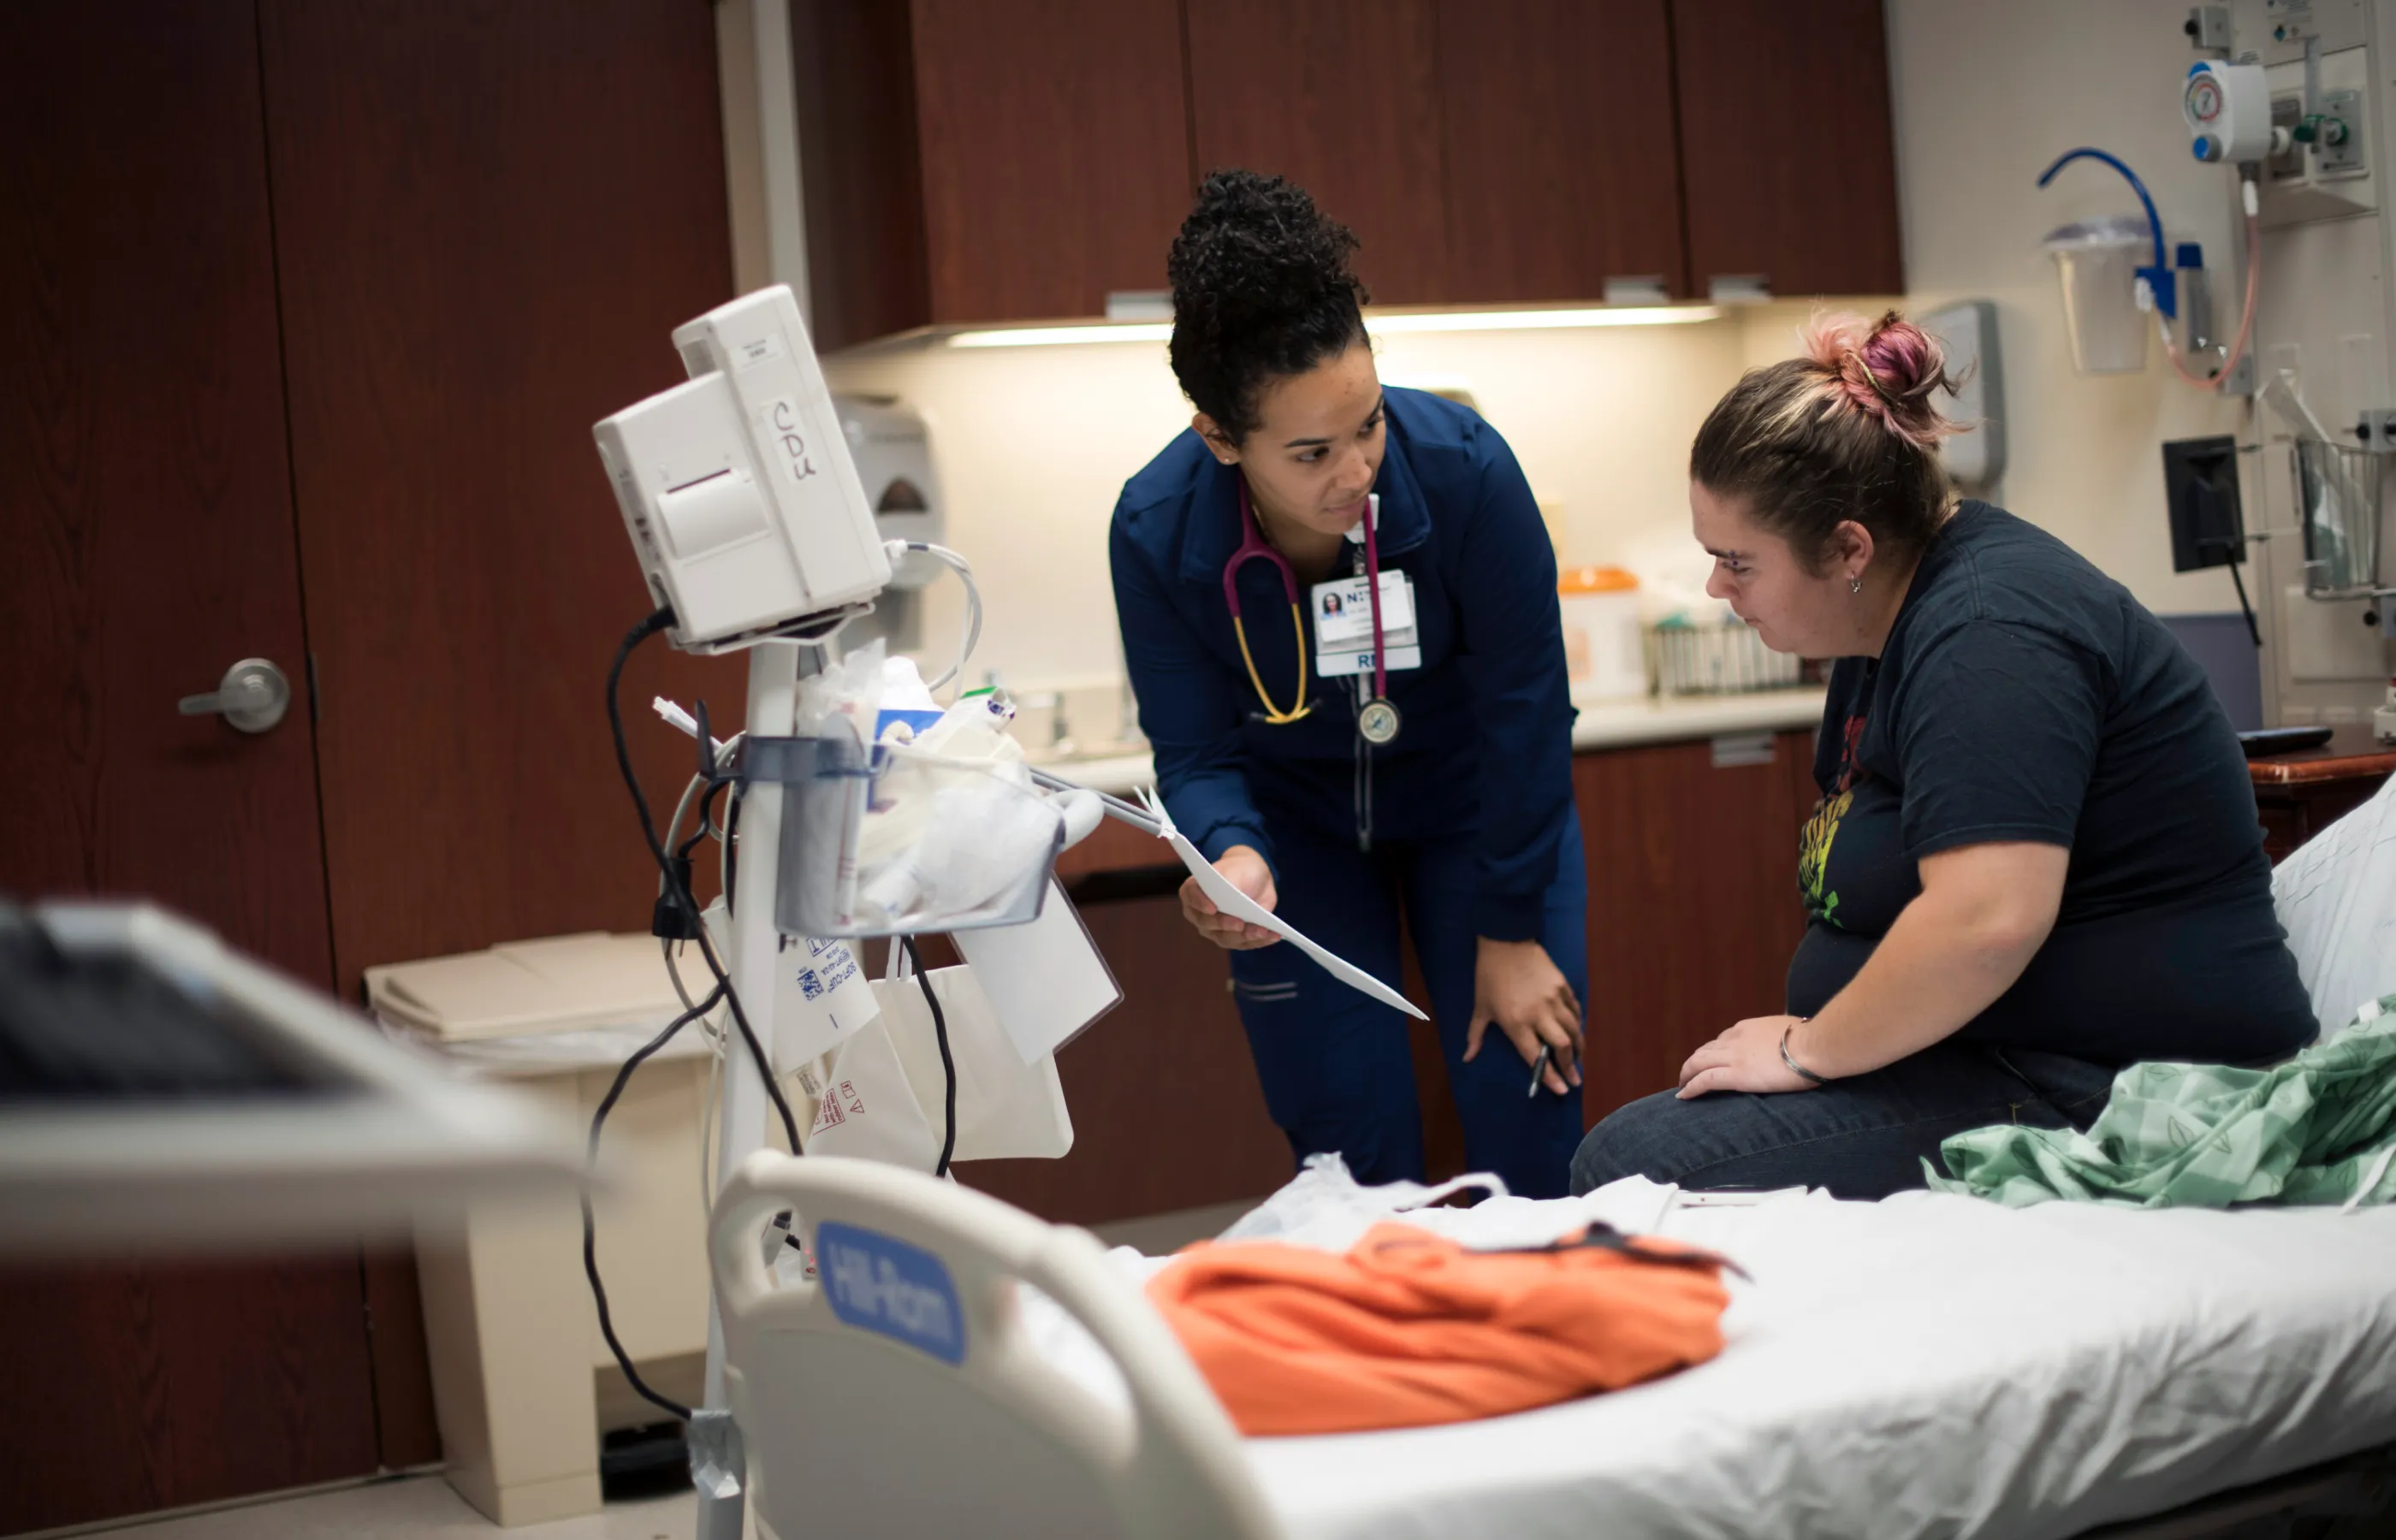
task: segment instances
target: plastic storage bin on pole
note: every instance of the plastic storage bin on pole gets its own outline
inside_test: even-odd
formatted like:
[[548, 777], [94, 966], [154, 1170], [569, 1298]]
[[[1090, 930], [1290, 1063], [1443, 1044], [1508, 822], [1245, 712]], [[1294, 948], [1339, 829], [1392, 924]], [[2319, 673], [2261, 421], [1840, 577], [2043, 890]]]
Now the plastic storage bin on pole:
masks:
[[2143, 372], [2149, 336], [2155, 323], [2136, 303], [2136, 269], [2152, 238], [2146, 221], [2135, 216], [2119, 216], [2065, 225], [2048, 233], [2042, 245], [2056, 260], [2071, 353], [2078, 371], [2090, 374]]

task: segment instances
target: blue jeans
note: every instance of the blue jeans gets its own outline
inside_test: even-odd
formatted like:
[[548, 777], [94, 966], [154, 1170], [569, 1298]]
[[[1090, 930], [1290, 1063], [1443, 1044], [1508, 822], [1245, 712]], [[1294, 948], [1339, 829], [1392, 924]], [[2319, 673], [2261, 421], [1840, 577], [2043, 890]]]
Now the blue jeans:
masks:
[[1840, 1198], [1870, 1200], [1925, 1186], [1922, 1160], [1937, 1161], [1943, 1139], [1969, 1129], [2004, 1122], [2085, 1129], [2106, 1104], [2116, 1069], [2059, 1055], [1948, 1040], [1878, 1070], [1804, 1092], [1772, 1095], [1717, 1093], [1684, 1102], [1667, 1091], [1623, 1106], [1589, 1131], [1572, 1161], [1572, 1192], [1579, 1194], [1631, 1174], [1693, 1188], [1824, 1187]]

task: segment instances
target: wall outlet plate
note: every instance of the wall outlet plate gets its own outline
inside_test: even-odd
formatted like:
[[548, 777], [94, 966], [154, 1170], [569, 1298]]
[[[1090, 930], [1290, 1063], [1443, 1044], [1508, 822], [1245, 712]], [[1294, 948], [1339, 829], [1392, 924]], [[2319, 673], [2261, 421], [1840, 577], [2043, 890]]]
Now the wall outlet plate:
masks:
[[2357, 176], [2366, 172], [2366, 139], [2363, 118], [2363, 92], [2352, 89], [2326, 90], [2321, 95], [2322, 113], [2349, 126], [2345, 139], [2337, 144], [2320, 143], [2317, 147], [2319, 175], [2325, 176]]

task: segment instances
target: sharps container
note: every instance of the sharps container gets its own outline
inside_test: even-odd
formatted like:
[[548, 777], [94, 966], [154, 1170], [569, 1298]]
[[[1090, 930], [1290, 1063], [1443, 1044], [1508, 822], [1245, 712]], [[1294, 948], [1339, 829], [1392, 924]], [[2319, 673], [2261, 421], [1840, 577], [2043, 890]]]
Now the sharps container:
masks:
[[2061, 226], [2045, 236], [2043, 246], [2056, 260], [2072, 359], [2081, 373], [2143, 372], [2152, 318], [2136, 306], [2135, 269], [2153, 246], [2149, 226], [2141, 216], [2118, 216]]

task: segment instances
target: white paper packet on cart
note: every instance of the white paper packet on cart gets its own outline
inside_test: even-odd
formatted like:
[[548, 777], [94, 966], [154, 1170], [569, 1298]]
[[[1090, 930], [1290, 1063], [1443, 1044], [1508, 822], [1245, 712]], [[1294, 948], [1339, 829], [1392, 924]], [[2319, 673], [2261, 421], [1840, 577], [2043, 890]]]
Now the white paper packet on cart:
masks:
[[[872, 1160], [930, 1174], [937, 1165], [941, 1134], [921, 1107], [900, 1059], [882, 1024], [876, 1020], [853, 1034], [836, 1050], [816, 1102], [812, 1122], [805, 1142], [806, 1153]], [[814, 1078], [809, 1070], [801, 1081]]]
[[[1026, 1065], [997, 1018], [970, 967], [957, 966], [931, 970], [926, 976], [939, 1002], [957, 1082], [957, 1134], [952, 1159], [1061, 1158], [1072, 1148], [1072, 1128], [1053, 1055]], [[879, 1025], [892, 1042], [937, 1144], [945, 1123], [946, 1079], [931, 1014], [917, 976], [874, 981], [872, 987], [880, 1003]]]

